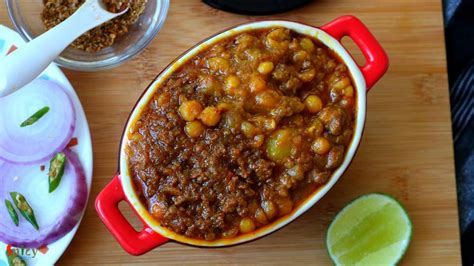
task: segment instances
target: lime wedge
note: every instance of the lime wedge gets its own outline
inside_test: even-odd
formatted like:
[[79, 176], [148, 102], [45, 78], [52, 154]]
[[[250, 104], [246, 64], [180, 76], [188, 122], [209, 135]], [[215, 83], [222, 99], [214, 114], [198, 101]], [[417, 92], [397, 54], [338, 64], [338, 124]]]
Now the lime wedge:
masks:
[[396, 199], [384, 194], [374, 193], [361, 196], [353, 201], [342, 210], [337, 215], [329, 227], [326, 238], [326, 244], [330, 257], [336, 265], [395, 265], [403, 256], [409, 244], [412, 233], [412, 224], [403, 206]]

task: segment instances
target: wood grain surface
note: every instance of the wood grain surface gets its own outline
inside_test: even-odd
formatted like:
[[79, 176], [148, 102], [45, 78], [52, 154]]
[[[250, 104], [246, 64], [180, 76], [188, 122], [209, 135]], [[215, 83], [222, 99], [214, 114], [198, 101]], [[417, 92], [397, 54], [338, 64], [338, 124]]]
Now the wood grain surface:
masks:
[[[94, 176], [91, 196], [85, 217], [74, 240], [58, 264], [62, 265], [147, 264], [154, 265], [177, 264], [265, 264], [279, 265], [300, 264], [331, 264], [323, 241], [328, 225], [338, 211], [350, 201], [361, 194], [372, 192], [386, 192], [398, 198], [406, 207], [413, 221], [414, 231], [412, 242], [401, 264], [408, 265], [447, 265], [460, 264], [459, 232], [454, 170], [441, 0], [432, 1], [428, 0], [315, 0], [311, 4], [288, 13], [262, 17], [241, 16], [215, 10], [196, 0], [172, 0], [170, 12], [164, 27], [148, 48], [133, 60], [115, 69], [103, 72], [86, 73], [64, 70], [80, 97], [90, 124], [94, 149]], [[272, 235], [250, 243], [229, 248], [211, 249], [196, 248], [171, 242], [140, 257], [133, 257], [124, 252], [99, 220], [93, 205], [96, 196], [116, 172], [119, 142], [126, 119], [137, 98], [157, 74], [177, 56], [200, 40], [218, 31], [242, 22], [272, 18], [290, 19], [314, 25], [322, 25], [337, 17], [346, 14], [355, 14], [368, 26], [388, 53], [391, 65], [387, 74], [369, 93], [366, 129], [358, 154], [349, 169], [331, 191], [315, 206], [296, 221]], [[4, 4], [0, 4], [0, 23], [11, 27]], [[361, 54], [349, 44], [349, 48], [358, 58]]]

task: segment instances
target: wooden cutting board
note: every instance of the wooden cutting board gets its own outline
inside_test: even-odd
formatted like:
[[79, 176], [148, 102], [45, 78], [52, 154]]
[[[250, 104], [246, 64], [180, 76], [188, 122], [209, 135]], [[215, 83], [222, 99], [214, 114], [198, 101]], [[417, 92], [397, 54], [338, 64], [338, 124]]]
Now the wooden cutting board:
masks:
[[[168, 264], [303, 264], [331, 264], [323, 242], [329, 224], [339, 210], [357, 196], [371, 192], [382, 192], [392, 194], [405, 205], [413, 221], [414, 231], [412, 242], [402, 263], [408, 265], [460, 264], [459, 232], [450, 117], [441, 1], [413, 0], [316, 0], [306, 6], [288, 13], [262, 17], [241, 16], [215, 10], [195, 0], [173, 0], [168, 17], [163, 29], [144, 52], [123, 66], [105, 72], [83, 73], [66, 70], [66, 74], [75, 88], [84, 106], [90, 125], [94, 148], [94, 178], [91, 197], [83, 222], [72, 244], [60, 261], [59, 265], [128, 263], [161, 265]], [[118, 145], [126, 119], [138, 97], [156, 75], [177, 56], [200, 40], [216, 32], [242, 22], [272, 18], [296, 20], [313, 25], [322, 25], [337, 17], [346, 14], [356, 15], [368, 26], [386, 50], [390, 59], [389, 73], [369, 92], [366, 129], [358, 154], [347, 172], [329, 193], [315, 206], [298, 220], [272, 235], [250, 243], [229, 248], [205, 249], [169, 243], [140, 257], [133, 257], [124, 252], [103, 225], [96, 214], [93, 204], [96, 196], [116, 172]], [[0, 23], [10, 26], [5, 5], [0, 4]], [[359, 58], [360, 54], [350, 43], [348, 47]]]

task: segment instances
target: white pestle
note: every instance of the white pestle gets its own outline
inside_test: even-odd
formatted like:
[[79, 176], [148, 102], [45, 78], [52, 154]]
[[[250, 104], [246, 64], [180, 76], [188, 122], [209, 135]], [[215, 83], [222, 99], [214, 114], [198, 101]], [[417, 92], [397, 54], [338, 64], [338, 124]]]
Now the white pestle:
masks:
[[87, 0], [75, 13], [61, 23], [29, 42], [19, 48], [12, 53], [0, 60], [0, 97], [6, 96], [25, 86], [39, 76], [60, 54], [65, 49], [77, 38], [87, 31], [100, 25], [105, 22], [123, 14], [127, 12], [128, 8], [119, 13], [112, 13], [107, 11], [101, 0]]

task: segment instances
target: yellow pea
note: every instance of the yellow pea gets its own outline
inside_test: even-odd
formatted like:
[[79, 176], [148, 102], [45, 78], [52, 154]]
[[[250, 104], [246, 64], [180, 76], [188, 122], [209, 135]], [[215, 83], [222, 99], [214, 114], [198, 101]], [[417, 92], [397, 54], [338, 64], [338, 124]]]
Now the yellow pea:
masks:
[[197, 121], [187, 122], [184, 129], [186, 134], [190, 137], [195, 138], [199, 137], [204, 131], [205, 129], [205, 127], [201, 122]]
[[249, 48], [251, 49], [246, 49], [244, 52], [244, 54], [249, 61], [252, 62], [256, 61], [261, 57], [262, 53], [260, 49], [254, 48]]
[[224, 58], [220, 57], [213, 57], [209, 59], [207, 63], [209, 68], [214, 71], [217, 71], [225, 73], [229, 70], [230, 66], [230, 64], [228, 60]]
[[350, 79], [346, 77], [344, 78], [343, 78], [335, 82], [332, 86], [332, 88], [336, 89], [337, 90], [341, 90], [350, 85]]
[[264, 130], [267, 131], [272, 131], [276, 128], [276, 124], [277, 124], [275, 119], [271, 118], [268, 118], [264, 120], [262, 124]]
[[310, 113], [316, 113], [320, 111], [322, 109], [323, 105], [322, 101], [320, 97], [316, 95], [310, 95], [304, 100], [306, 108]]
[[323, 155], [328, 153], [331, 147], [331, 145], [329, 141], [326, 138], [322, 137], [318, 137], [313, 143], [311, 147], [312, 149], [316, 154]]
[[258, 69], [257, 67], [258, 72], [264, 75], [268, 74], [273, 71], [274, 67], [274, 66], [273, 62], [269, 61], [267, 61], [259, 64]]
[[206, 95], [218, 95], [221, 93], [222, 89], [221, 89], [219, 81], [214, 77], [210, 75], [202, 75], [199, 80], [200, 84], [199, 89], [200, 92]]
[[293, 61], [296, 62], [301, 62], [308, 58], [308, 53], [304, 50], [300, 50], [296, 52], [295, 52], [293, 56]]
[[237, 88], [239, 87], [240, 83], [241, 83], [239, 78], [235, 75], [229, 75], [225, 80], [225, 92], [229, 95], [234, 95]]
[[258, 208], [255, 213], [255, 219], [261, 224], [267, 224], [268, 222], [268, 220], [266, 216], [264, 211], [260, 208]]
[[263, 201], [261, 204], [261, 206], [267, 217], [270, 220], [274, 219], [277, 215], [278, 210], [276, 205], [271, 201]]
[[243, 121], [241, 125], [241, 130], [244, 135], [248, 138], [252, 138], [258, 134], [258, 129], [252, 124], [246, 121]]
[[198, 101], [194, 100], [190, 100], [188, 101], [184, 101], [180, 106], [178, 110], [182, 118], [186, 121], [192, 121], [201, 113], [202, 109], [202, 105]]
[[305, 50], [310, 53], [314, 52], [315, 46], [312, 40], [308, 38], [302, 38], [300, 42], [300, 46]]
[[266, 84], [265, 80], [259, 75], [257, 73], [256, 75], [252, 75], [249, 82], [249, 87], [251, 92], [253, 93], [257, 93], [262, 91], [266, 89]]
[[204, 125], [209, 126], [214, 126], [219, 123], [219, 122], [221, 118], [220, 112], [216, 107], [212, 106], [208, 106], [201, 112], [198, 118], [199, 118]]
[[241, 233], [246, 234], [244, 233], [249, 233], [255, 230], [255, 224], [253, 220], [249, 218], [244, 218], [240, 221], [239, 228]]
[[354, 90], [353, 86], [350, 85], [344, 88], [344, 95], [348, 97], [353, 97], [354, 95]]
[[290, 38], [290, 31], [287, 29], [281, 28], [277, 28], [279, 29], [272, 30], [269, 34], [268, 32], [267, 38], [277, 41], [282, 41]]
[[312, 121], [306, 129], [305, 132], [305, 134], [312, 138], [317, 137], [321, 135], [324, 129], [324, 127], [322, 123], [317, 119], [316, 119]]
[[300, 74], [299, 77], [302, 81], [307, 82], [308, 82], [312, 81], [315, 77], [316, 76], [316, 72], [314, 68], [310, 68], [312, 69], [309, 69]]
[[256, 104], [266, 109], [271, 109], [277, 106], [281, 99], [281, 97], [278, 93], [273, 90], [266, 90], [264, 91], [259, 93], [255, 98]]

